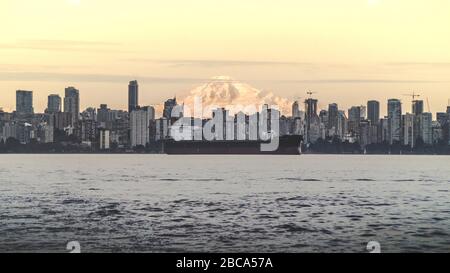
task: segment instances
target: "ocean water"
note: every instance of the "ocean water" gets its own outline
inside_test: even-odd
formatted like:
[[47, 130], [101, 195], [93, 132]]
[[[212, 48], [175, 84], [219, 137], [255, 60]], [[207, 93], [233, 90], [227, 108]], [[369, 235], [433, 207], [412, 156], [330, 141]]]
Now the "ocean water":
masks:
[[371, 156], [331, 155], [279, 156], [176, 156], [154, 155], [0, 155], [0, 252], [68, 252], [65, 245], [71, 241], [79, 241], [82, 252], [335, 252], [367, 252], [366, 248], [368, 241], [379, 241], [382, 252], [450, 252], [450, 157], [432, 156]]

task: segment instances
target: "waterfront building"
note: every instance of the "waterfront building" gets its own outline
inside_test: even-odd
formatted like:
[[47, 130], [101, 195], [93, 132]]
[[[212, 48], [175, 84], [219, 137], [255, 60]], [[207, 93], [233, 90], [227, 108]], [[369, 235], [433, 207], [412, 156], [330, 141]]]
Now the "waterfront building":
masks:
[[420, 137], [426, 145], [432, 145], [433, 143], [432, 130], [432, 114], [430, 113], [423, 113], [419, 115], [419, 135]]
[[53, 127], [54, 129], [63, 130], [68, 127], [72, 125], [73, 118], [71, 113], [59, 112], [55, 113], [53, 113], [49, 115], [49, 125]]
[[175, 117], [172, 117], [172, 110], [177, 106], [177, 102], [176, 97], [175, 98], [167, 100], [164, 104], [163, 117], [169, 120], [173, 120], [171, 119]]
[[80, 112], [80, 97], [79, 90], [73, 87], [68, 87], [65, 89], [64, 106], [64, 112], [67, 113], [71, 113], [72, 117], [72, 126], [75, 127], [79, 124], [78, 123]]
[[30, 115], [34, 113], [33, 106], [33, 92], [31, 91], [17, 90], [16, 93], [16, 110], [17, 114], [22, 115]]
[[354, 136], [359, 136], [360, 132], [361, 112], [361, 107], [359, 106], [352, 106], [348, 111], [348, 132]]
[[329, 133], [328, 131], [328, 135], [333, 136], [338, 135], [339, 112], [338, 105], [335, 103], [331, 103], [333, 104], [329, 104], [328, 109], [328, 122], [327, 126]]
[[424, 104], [423, 100], [414, 100], [412, 103], [412, 113], [417, 116], [421, 115], [424, 111]]
[[101, 103], [100, 108], [97, 109], [97, 121], [100, 128], [109, 129], [111, 129], [113, 120], [112, 121], [112, 116], [110, 115], [111, 111], [108, 107], [107, 104], [102, 104]]
[[371, 134], [372, 136], [371, 128], [371, 124], [369, 120], [361, 120], [360, 123], [360, 127], [359, 142], [362, 147], [364, 147], [372, 143], [372, 139]]
[[139, 104], [139, 86], [137, 81], [135, 80], [129, 82], [128, 91], [128, 112], [130, 113], [138, 108]]
[[308, 142], [315, 142], [320, 136], [319, 137], [320, 126], [320, 122], [319, 118], [317, 114], [317, 106], [318, 100], [310, 98], [306, 100], [305, 101], [305, 112], [306, 130], [306, 134], [305, 141]]
[[370, 120], [373, 125], [378, 124], [380, 119], [380, 105], [379, 101], [373, 100], [369, 101], [368, 101], [367, 105], [368, 113], [367, 119]]
[[348, 122], [347, 118], [345, 114], [345, 111], [341, 110], [339, 112], [338, 119], [338, 123], [337, 134], [341, 140], [343, 140], [348, 131]]
[[106, 150], [110, 149], [110, 131], [105, 129], [101, 129], [99, 135], [99, 146], [100, 150]]
[[91, 145], [96, 142], [98, 130], [97, 123], [94, 119], [84, 119], [80, 121], [81, 127], [80, 125], [79, 135], [80, 139], [85, 143]]
[[390, 144], [394, 144], [396, 142], [400, 142], [401, 138], [401, 128], [402, 110], [401, 101], [397, 99], [392, 99], [388, 100], [388, 109], [389, 131], [389, 142]]
[[301, 116], [300, 106], [298, 101], [295, 101], [292, 106], [292, 117], [295, 118], [300, 118]]
[[402, 127], [402, 135], [403, 145], [408, 146], [414, 147], [416, 139], [415, 136], [414, 130], [415, 122], [416, 118], [414, 114], [407, 113], [401, 118], [403, 118]]
[[154, 107], [143, 107], [132, 111], [130, 115], [130, 125], [131, 129], [130, 134], [130, 143], [133, 148], [137, 146], [144, 146], [150, 142], [150, 123], [154, 118]]
[[51, 113], [49, 114], [61, 112], [61, 98], [60, 96], [56, 94], [53, 94], [48, 96], [47, 113]]
[[4, 124], [2, 128], [2, 140], [6, 142], [7, 139], [9, 138], [13, 138], [18, 139], [18, 127], [16, 123], [14, 122], [8, 122]]

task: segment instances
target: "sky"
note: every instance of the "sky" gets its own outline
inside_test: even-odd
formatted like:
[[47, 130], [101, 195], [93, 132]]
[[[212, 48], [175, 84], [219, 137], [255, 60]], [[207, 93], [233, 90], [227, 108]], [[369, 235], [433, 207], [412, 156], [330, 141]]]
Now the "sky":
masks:
[[450, 0], [277, 0], [166, 0], [162, 1], [144, 0], [112, 1], [106, 0], [0, 0], [0, 107], [8, 111], [15, 110], [15, 90], [22, 89], [34, 91], [35, 112], [45, 110], [48, 95], [52, 93], [63, 95], [65, 86], [75, 86], [80, 90], [82, 108], [106, 103], [113, 109], [127, 109], [127, 85], [130, 80], [137, 79], [140, 84], [140, 105], [153, 105], [175, 95], [182, 99], [194, 88], [217, 76], [228, 76], [292, 101], [306, 98], [308, 90], [314, 91], [320, 108], [326, 108], [329, 103], [336, 102], [344, 111], [353, 105], [365, 104], [367, 100], [376, 99], [382, 102], [382, 111], [386, 111], [386, 102], [390, 97], [403, 100], [405, 111], [410, 109], [410, 98], [404, 95], [414, 91], [421, 94], [424, 101], [428, 98], [431, 112], [444, 112], [450, 98]]

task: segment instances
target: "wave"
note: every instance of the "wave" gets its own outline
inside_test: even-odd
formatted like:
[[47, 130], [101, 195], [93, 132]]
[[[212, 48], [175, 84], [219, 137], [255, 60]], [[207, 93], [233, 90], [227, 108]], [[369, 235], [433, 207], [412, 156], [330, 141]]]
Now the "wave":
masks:
[[278, 178], [277, 180], [294, 181], [313, 182], [318, 182], [322, 181], [322, 180], [310, 178], [297, 178], [287, 177], [285, 178]]

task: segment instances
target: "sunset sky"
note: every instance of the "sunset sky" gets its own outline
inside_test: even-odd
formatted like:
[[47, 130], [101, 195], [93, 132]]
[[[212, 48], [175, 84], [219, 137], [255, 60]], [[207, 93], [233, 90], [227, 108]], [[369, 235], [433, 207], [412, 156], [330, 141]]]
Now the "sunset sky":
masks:
[[136, 78], [140, 83], [140, 104], [145, 105], [156, 104], [176, 94], [182, 99], [193, 88], [215, 76], [226, 75], [290, 100], [305, 98], [307, 89], [315, 91], [321, 108], [325, 108], [328, 103], [337, 102], [340, 108], [347, 110], [350, 106], [363, 104], [370, 99], [381, 100], [385, 112], [386, 99], [393, 97], [403, 99], [406, 110], [410, 109], [410, 98], [402, 95], [414, 91], [422, 94], [422, 99], [429, 98], [432, 113], [445, 111], [450, 94], [450, 1], [446, 0], [230, 0], [158, 0], [131, 0], [126, 1], [92, 0], [0, 0], [0, 106], [9, 111], [15, 110], [15, 89], [34, 90], [35, 111], [45, 110], [48, 93], [62, 94], [66, 85], [80, 88], [82, 108], [106, 103], [113, 109], [127, 109], [127, 82]]

